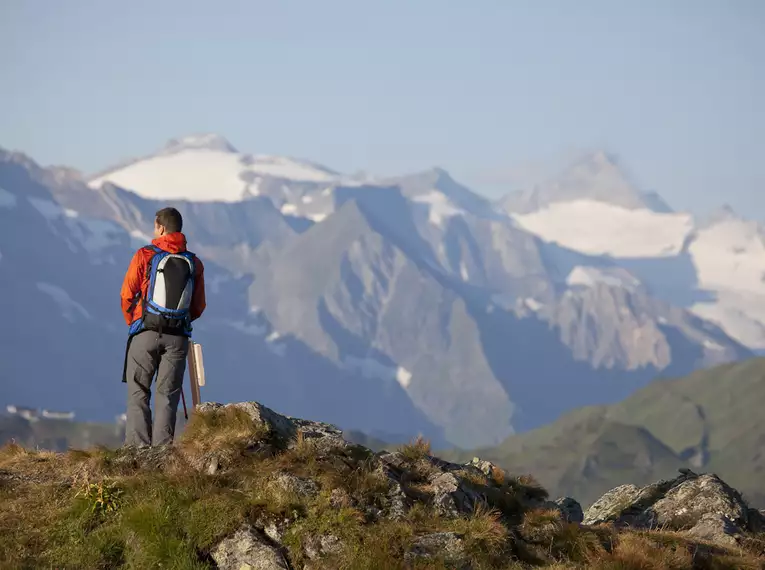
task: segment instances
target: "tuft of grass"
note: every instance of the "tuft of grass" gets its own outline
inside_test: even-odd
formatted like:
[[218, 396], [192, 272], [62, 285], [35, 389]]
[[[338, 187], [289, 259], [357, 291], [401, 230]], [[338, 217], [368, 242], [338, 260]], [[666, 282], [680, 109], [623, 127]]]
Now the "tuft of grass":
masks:
[[455, 519], [451, 526], [456, 533], [464, 534], [469, 549], [479, 551], [487, 551], [491, 552], [502, 551], [508, 546], [509, 536], [509, 530], [503, 523], [500, 511], [479, 506], [469, 517]]
[[493, 481], [496, 485], [501, 486], [505, 485], [506, 479], [506, 474], [504, 470], [496, 467], [492, 467], [490, 476]]
[[96, 483], [90, 483], [86, 481], [78, 492], [76, 497], [82, 496], [91, 506], [91, 512], [104, 514], [113, 512], [119, 509], [122, 496], [124, 492], [115, 481], [102, 480]]
[[537, 509], [524, 512], [523, 520], [518, 529], [519, 534], [527, 545], [521, 546], [521, 556], [529, 562], [545, 561], [549, 562], [582, 564], [588, 562], [592, 557], [605, 552], [602, 535], [589, 529], [563, 520], [560, 512], [554, 509]]
[[283, 463], [296, 464], [302, 464], [309, 469], [315, 466], [317, 460], [319, 455], [319, 450], [316, 444], [305, 437], [303, 431], [298, 429], [294, 441], [288, 450], [283, 456]]
[[592, 568], [598, 570], [691, 570], [693, 566], [693, 556], [682, 545], [668, 546], [659, 549], [655, 543], [636, 533], [627, 532], [619, 535], [615, 545], [611, 552], [601, 552], [592, 557], [590, 563]]
[[28, 454], [29, 452], [21, 446], [14, 442], [10, 442], [0, 447], [0, 466], [3, 466], [6, 462], [15, 458], [19, 456]]
[[412, 440], [407, 445], [400, 446], [398, 450], [407, 461], [416, 462], [427, 458], [431, 456], [431, 445], [429, 441], [420, 436]]
[[379, 498], [385, 496], [391, 487], [389, 481], [383, 473], [376, 469], [371, 461], [364, 461], [356, 466], [343, 469], [332, 470], [325, 473], [322, 478], [324, 482], [323, 487], [330, 490], [334, 488], [344, 489], [353, 500], [375, 504]]
[[267, 425], [263, 423], [254, 422], [246, 412], [236, 407], [225, 407], [220, 409], [203, 412], [194, 412], [179, 439], [179, 446], [187, 457], [201, 459], [214, 454], [220, 459], [231, 460], [248, 447], [268, 437], [269, 429]]

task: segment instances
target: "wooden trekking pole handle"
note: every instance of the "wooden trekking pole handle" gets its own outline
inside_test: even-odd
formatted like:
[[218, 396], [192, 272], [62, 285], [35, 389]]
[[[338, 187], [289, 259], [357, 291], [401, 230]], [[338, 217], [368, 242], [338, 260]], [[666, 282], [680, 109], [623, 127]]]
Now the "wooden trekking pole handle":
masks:
[[189, 343], [189, 348], [187, 356], [188, 369], [191, 388], [192, 404], [195, 409], [200, 402], [200, 397], [198, 381], [198, 375], [196, 357], [195, 343], [190, 340]]

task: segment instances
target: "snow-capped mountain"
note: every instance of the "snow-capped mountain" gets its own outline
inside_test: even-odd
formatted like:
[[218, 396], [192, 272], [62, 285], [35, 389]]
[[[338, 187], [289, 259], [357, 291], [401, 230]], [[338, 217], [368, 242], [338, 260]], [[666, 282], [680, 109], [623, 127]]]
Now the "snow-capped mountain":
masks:
[[[11, 249], [25, 227], [42, 226], [27, 242], [25, 255], [10, 263], [0, 256], [0, 282], [12, 281], [28, 306], [45, 299], [52, 317], [68, 335], [51, 337], [75, 364], [61, 371], [67, 381], [95, 382], [82, 376], [88, 367], [117, 376], [121, 368], [122, 333], [116, 292], [133, 248], [147, 241], [155, 211], [168, 204], [182, 210], [191, 248], [207, 261], [210, 307], [196, 330], [205, 350], [209, 383], [206, 396], [224, 400], [255, 397], [293, 415], [310, 414], [389, 439], [423, 432], [437, 442], [471, 446], [494, 443], [514, 431], [538, 426], [579, 405], [616, 401], [660, 374], [681, 374], [704, 366], [751, 356], [750, 350], [730, 337], [750, 324], [756, 341], [757, 312], [734, 313], [746, 295], [757, 296], [758, 229], [734, 218], [717, 217], [700, 225], [689, 216], [625, 198], [647, 196], [621, 185], [611, 201], [604, 180], [618, 178], [610, 161], [590, 158], [560, 193], [546, 192], [535, 206], [512, 212], [472, 192], [439, 168], [399, 178], [349, 177], [306, 161], [240, 154], [222, 137], [207, 135], [176, 139], [159, 153], [128, 162], [85, 180], [70, 169], [42, 169], [21, 154], [0, 154], [0, 215], [14, 220], [13, 230], [0, 230], [0, 253]], [[2, 355], [0, 398], [34, 397], [22, 373], [28, 362], [26, 343], [13, 341], [14, 354]], [[76, 281], [37, 276], [26, 266], [34, 259], [47, 266], [47, 241], [68, 249], [80, 279], [87, 279], [94, 292], [81, 291]], [[95, 354], [76, 340], [81, 326], [96, 332], [109, 325], [113, 333], [96, 335], [111, 348]], [[43, 368], [32, 373], [46, 386], [54, 369]], [[25, 338], [34, 338], [33, 326], [20, 319]], [[718, 266], [726, 268], [731, 279], [712, 278]]]
[[[707, 219], [698, 221], [691, 214], [672, 212], [664, 203], [656, 209], [654, 198], [637, 190], [622, 176], [615, 173], [616, 164], [600, 154], [586, 160], [583, 168], [571, 167], [579, 173], [576, 186], [567, 183], [551, 184], [552, 188], [568, 188], [559, 194], [549, 191], [538, 205], [507, 212], [521, 227], [548, 243], [568, 248], [589, 256], [606, 258], [633, 273], [654, 295], [719, 325], [732, 337], [753, 349], [765, 350], [765, 232], [759, 224], [743, 219], [727, 208], [722, 208]], [[614, 181], [614, 194], [609, 194], [603, 184], [603, 178]], [[508, 202], [517, 204], [512, 197], [499, 202], [507, 210]], [[588, 186], [584, 172], [593, 178], [592, 184]]]
[[278, 156], [241, 154], [225, 139], [217, 135], [203, 134], [172, 139], [159, 153], [131, 161], [96, 175], [90, 182], [91, 187], [99, 187], [107, 181], [121, 187], [133, 189], [141, 197], [159, 199], [180, 199], [194, 201], [208, 201], [237, 202], [249, 196], [258, 196], [261, 192], [260, 185], [264, 179], [277, 179], [285, 181], [316, 183], [332, 183], [340, 180], [338, 174], [327, 169], [307, 162]]

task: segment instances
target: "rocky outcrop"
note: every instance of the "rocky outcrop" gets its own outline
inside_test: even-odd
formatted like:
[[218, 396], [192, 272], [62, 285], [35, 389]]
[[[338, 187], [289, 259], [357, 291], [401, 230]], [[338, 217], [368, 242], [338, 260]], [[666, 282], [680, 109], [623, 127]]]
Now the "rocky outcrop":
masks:
[[[572, 524], [582, 529], [604, 524], [619, 528], [679, 530], [689, 539], [722, 547], [736, 547], [748, 533], [761, 531], [765, 526], [764, 514], [748, 507], [740, 495], [717, 476], [683, 470], [678, 477], [642, 487], [627, 484], [610, 490], [584, 513], [580, 504], [569, 496], [550, 501], [545, 491], [531, 480], [513, 477], [507, 470], [477, 457], [465, 464], [453, 463], [432, 456], [426, 446], [410, 446], [397, 451], [374, 452], [343, 439], [342, 431], [329, 424], [286, 417], [254, 401], [236, 404], [203, 404], [196, 412], [215, 415], [236, 409], [242, 454], [265, 453], [273, 457], [283, 453], [307, 454], [315, 461], [353, 468], [347, 475], [365, 477], [367, 493], [341, 486], [327, 486], [327, 481], [293, 473], [287, 468], [274, 472], [266, 483], [304, 501], [324, 500], [335, 510], [348, 509], [361, 515], [367, 523], [404, 520], [415, 504], [425, 505], [445, 520], [469, 517], [478, 512], [496, 512], [503, 524], [514, 531], [522, 550], [538, 561], [547, 559], [550, 538]], [[288, 568], [282, 545], [301, 518], [296, 511], [293, 518], [261, 516], [218, 544], [211, 554], [220, 568]], [[404, 559], [410, 563], [431, 560], [443, 562], [450, 568], [471, 568], [464, 536], [456, 532], [435, 532], [414, 537]], [[317, 568], [344, 550], [343, 539], [331, 532], [311, 533], [299, 541], [303, 568]], [[212, 449], [189, 461], [196, 468], [211, 474], [236, 466], [232, 458]], [[131, 450], [120, 461], [144, 464], [153, 469], [168, 464], [168, 450]], [[523, 513], [538, 513], [530, 519]]]
[[736, 545], [746, 532], [760, 532], [762, 528], [762, 518], [758, 512], [749, 508], [739, 493], [714, 474], [697, 474], [683, 468], [681, 475], [671, 480], [665, 480], [640, 488], [633, 485], [620, 486], [608, 492], [591, 506], [585, 514], [583, 522], [588, 525], [612, 523], [618, 526], [626, 526], [649, 529], [663, 529], [687, 532], [688, 536], [725, 546]]

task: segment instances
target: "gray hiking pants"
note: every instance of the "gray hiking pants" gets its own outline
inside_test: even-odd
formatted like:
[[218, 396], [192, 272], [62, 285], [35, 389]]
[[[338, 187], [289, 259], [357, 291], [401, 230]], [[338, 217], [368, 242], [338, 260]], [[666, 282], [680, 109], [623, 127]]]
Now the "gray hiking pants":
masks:
[[[125, 445], [147, 446], [173, 443], [176, 422], [177, 408], [180, 400], [189, 342], [188, 337], [164, 334], [160, 335], [153, 331], [143, 331], [132, 338], [127, 354], [126, 375], [128, 395]], [[157, 372], [155, 411], [155, 419], [152, 431], [152, 421], [150, 405], [151, 395], [151, 382]]]

